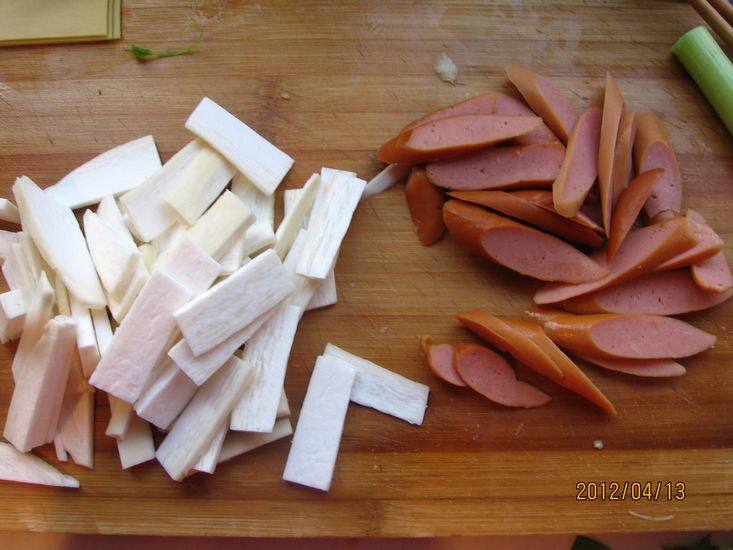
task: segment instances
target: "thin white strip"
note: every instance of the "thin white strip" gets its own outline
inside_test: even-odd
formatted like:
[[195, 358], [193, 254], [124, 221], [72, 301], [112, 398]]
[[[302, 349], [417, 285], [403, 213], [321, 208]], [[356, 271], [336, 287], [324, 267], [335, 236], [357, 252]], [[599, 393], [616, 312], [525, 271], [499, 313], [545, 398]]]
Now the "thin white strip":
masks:
[[272, 432], [266, 433], [229, 432], [225, 439], [218, 458], [218, 463], [220, 464], [255, 449], [293, 434], [291, 422], [289, 418], [281, 418], [276, 422]]

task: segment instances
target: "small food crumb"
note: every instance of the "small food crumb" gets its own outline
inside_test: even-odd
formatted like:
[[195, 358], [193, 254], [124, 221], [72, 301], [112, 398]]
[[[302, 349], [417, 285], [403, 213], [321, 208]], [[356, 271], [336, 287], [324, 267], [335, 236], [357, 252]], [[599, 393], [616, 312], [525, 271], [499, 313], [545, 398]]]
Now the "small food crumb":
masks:
[[291, 97], [289, 93], [290, 92], [284, 91], [280, 94], [282, 99], [289, 100]]
[[598, 439], [596, 439], [593, 443], [593, 447], [598, 450], [600, 450], [604, 449], [604, 443], [602, 440]]
[[450, 84], [455, 84], [458, 72], [458, 68], [451, 58], [444, 52], [443, 52], [433, 68], [436, 74], [442, 81], [452, 83]]
[[389, 329], [387, 326], [382, 326], [379, 331], [382, 334], [386, 333]]

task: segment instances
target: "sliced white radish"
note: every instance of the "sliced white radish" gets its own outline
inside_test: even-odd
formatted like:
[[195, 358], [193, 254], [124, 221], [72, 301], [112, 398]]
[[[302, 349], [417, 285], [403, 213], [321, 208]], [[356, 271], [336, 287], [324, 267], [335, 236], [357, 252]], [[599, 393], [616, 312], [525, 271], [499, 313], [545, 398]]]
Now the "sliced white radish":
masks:
[[326, 277], [319, 283], [312, 298], [308, 303], [306, 310], [311, 310], [329, 306], [338, 303], [338, 293], [336, 283], [335, 274], [332, 268], [328, 273]]
[[12, 369], [13, 376], [17, 380], [18, 375], [26, 366], [27, 362], [52, 315], [55, 293], [48, 280], [45, 273], [43, 273], [35, 290], [27, 310], [25, 323], [18, 347], [13, 358]]
[[23, 291], [21, 289], [17, 289], [0, 294], [0, 342], [5, 343], [20, 337], [24, 327], [26, 316], [26, 308]]
[[11, 243], [8, 253], [2, 265], [2, 269], [3, 275], [10, 290], [19, 290], [23, 292], [24, 296], [28, 297], [34, 286], [34, 279], [32, 271], [26, 260], [21, 247], [20, 243]]
[[175, 419], [185, 407], [199, 388], [186, 374], [170, 361], [168, 361], [161, 373], [145, 390], [135, 403], [134, 407], [138, 415], [162, 430], [167, 430]]
[[45, 260], [63, 280], [69, 292], [89, 307], [100, 308], [105, 307], [107, 303], [86, 243], [75, 217], [69, 208], [61, 204], [50, 195], [42, 191], [32, 180], [24, 176], [16, 180], [13, 189], [23, 221], [24, 227], [30, 234]]
[[109, 346], [113, 337], [113, 332], [108, 314], [106, 309], [100, 310], [90, 310], [91, 318], [97, 343], [97, 346], [101, 357]]
[[128, 244], [132, 248], [136, 247], [134, 239], [125, 220], [125, 218], [120, 210], [115, 197], [110, 194], [101, 200], [96, 211], [97, 216], [118, 233]]
[[284, 389], [283, 389], [279, 403], [277, 409], [276, 417], [279, 419], [289, 417], [291, 414], [288, 400]]
[[71, 312], [68, 292], [60, 277], [54, 277], [53, 286], [56, 304], [55, 305], [58, 315], [71, 316]]
[[0, 197], [0, 220], [3, 221], [16, 224], [20, 224], [21, 223], [19, 211], [17, 206], [8, 200]]
[[231, 192], [235, 194], [250, 210], [256, 218], [257, 222], [269, 226], [270, 230], [274, 232], [274, 214], [275, 198], [273, 194], [266, 194], [260, 190], [254, 185], [242, 174], [238, 172], [235, 175], [231, 187]]
[[244, 260], [244, 255], [242, 251], [242, 246], [241, 237], [219, 258], [219, 271], [223, 277], [228, 276], [241, 267]]
[[55, 468], [38, 457], [34, 455], [17, 451], [12, 445], [0, 441], [0, 479], [7, 481], [72, 488], [79, 488], [79, 482], [71, 476], [63, 474]]
[[242, 359], [254, 368], [253, 380], [240, 399], [232, 412], [230, 426], [232, 430], [252, 432], [271, 432], [277, 416], [277, 412], [283, 392], [283, 384], [293, 341], [302, 312], [298, 307], [284, 303], [279, 305], [276, 312], [246, 344]]
[[[306, 188], [302, 187], [301, 188], [287, 189], [283, 193], [284, 216], [287, 216], [293, 209], [298, 202], [303, 193]], [[307, 229], [312, 209], [312, 202], [301, 222], [299, 229]]]
[[347, 410], [356, 375], [356, 371], [350, 364], [331, 356], [319, 356], [312, 374], [300, 413], [295, 433], [283, 475], [284, 480], [326, 491], [330, 488]]
[[176, 244], [171, 247], [165, 259], [160, 262], [159, 269], [167, 274], [189, 290], [192, 296], [196, 296], [204, 292], [214, 283], [220, 272], [220, 265], [200, 247], [185, 236], [178, 239]]
[[115, 333], [112, 341], [90, 379], [92, 385], [130, 403], [134, 403], [148, 383], [154, 368], [164, 356], [177, 332], [175, 320], [172, 314], [190, 299], [191, 295], [187, 289], [165, 273], [158, 271], [153, 274], [134, 303], [129, 313]]
[[129, 427], [124, 438], [118, 439], [116, 443], [122, 469], [127, 469], [151, 460], [155, 459], [155, 451], [153, 438], [151, 429], [148, 423], [133, 413]]
[[175, 318], [189, 346], [196, 356], [205, 353], [251, 323], [254, 319], [284, 300], [294, 288], [293, 280], [274, 251], [267, 250], [226, 279], [222, 281], [175, 312]]
[[373, 408], [384, 413], [417, 425], [421, 425], [423, 421], [429, 393], [429, 387], [423, 384], [415, 382], [365, 359], [352, 354], [330, 343], [325, 348], [324, 355], [338, 358], [353, 366], [358, 371], [351, 396], [351, 400], [358, 404]]
[[37, 281], [42, 271], [44, 271], [48, 274], [52, 273], [52, 270], [42, 257], [38, 249], [32, 239], [29, 233], [25, 232], [18, 232], [18, 241], [27, 265], [31, 271], [34, 281]]
[[197, 153], [206, 146], [201, 140], [193, 140], [185, 146], [139, 186], [120, 197], [120, 205], [123, 211], [127, 214], [129, 223], [134, 233], [144, 242], [149, 242], [176, 223], [176, 217], [163, 200], [163, 196], [174, 183], [179, 172], [184, 169]]
[[193, 467], [201, 456], [209, 447], [221, 426], [226, 420], [235, 404], [246, 388], [252, 377], [253, 368], [234, 356], [203, 385], [173, 425], [170, 431], [157, 450], [156, 457], [172, 479], [180, 481]]
[[178, 238], [186, 233], [188, 227], [180, 223], [176, 222], [158, 236], [151, 240], [151, 244], [155, 245], [158, 252], [158, 256], [167, 251], [170, 247], [176, 243]]
[[144, 243], [138, 247], [139, 254], [141, 254], [144, 266], [147, 271], [152, 271], [156, 260], [158, 256], [158, 252], [157, 248], [154, 244], [150, 243]]
[[321, 178], [318, 174], [313, 174], [306, 183], [298, 195], [295, 202], [290, 204], [276, 232], [274, 249], [282, 259], [286, 256], [292, 245], [299, 230], [303, 227], [305, 218], [309, 213], [320, 190], [323, 185]]
[[411, 165], [391, 164], [386, 167], [366, 184], [361, 200], [364, 200], [370, 197], [383, 192], [387, 190], [396, 184], [406, 179], [412, 167]]
[[341, 173], [345, 177], [355, 177], [357, 176], [356, 172], [349, 171], [327, 167], [321, 167], [320, 175], [323, 182], [329, 182], [336, 174]]
[[209, 474], [213, 474], [218, 463], [218, 459], [226, 436], [229, 430], [228, 423], [225, 418], [225, 420], [218, 429], [218, 430], [208, 448], [195, 464], [192, 470]]
[[236, 170], [230, 163], [215, 151], [208, 147], [204, 147], [195, 156], [177, 175], [174, 182], [164, 195], [163, 199], [176, 215], [178, 219], [187, 225], [193, 225], [196, 221], [216, 199], [232, 179]]
[[290, 250], [283, 263], [286, 269], [290, 272], [295, 284], [295, 288], [286, 299], [287, 302], [300, 308], [304, 311], [307, 306], [311, 301], [322, 281], [303, 276], [295, 273], [298, 261], [303, 250], [307, 237], [307, 231], [301, 228]]
[[272, 194], [290, 169], [294, 162], [292, 158], [258, 134], [243, 122], [207, 97], [204, 97], [186, 121], [185, 127], [208, 143], [235, 166], [249, 181], [266, 194]]
[[150, 277], [147, 270], [144, 265], [140, 264], [123, 296], [119, 300], [109, 295], [109, 309], [112, 316], [117, 323], [121, 324], [145, 285], [148, 281]]
[[16, 376], [16, 382], [8, 411], [3, 436], [21, 452], [26, 452], [37, 446], [53, 441], [63, 401], [75, 340], [75, 322], [67, 317], [59, 316], [47, 322], [41, 336], [33, 348], [24, 366]]
[[90, 310], [86, 307], [73, 296], [70, 297], [71, 316], [76, 323], [76, 340], [83, 371], [85, 377], [91, 376], [100, 361], [100, 354], [92, 321]]
[[289, 418], [282, 418], [277, 420], [272, 431], [267, 433], [229, 432], [225, 439], [218, 457], [218, 463], [220, 464], [255, 449], [293, 434], [291, 422]]
[[110, 418], [105, 433], [106, 436], [119, 440], [125, 438], [129, 430], [132, 419], [135, 415], [133, 411], [133, 407], [130, 403], [111, 394], [108, 394], [110, 413]]
[[55, 436], [54, 443], [58, 460], [67, 461], [70, 454], [72, 461], [76, 464], [89, 468], [93, 468], [94, 432], [94, 405], [95, 397], [93, 388], [86, 386], [86, 391], [71, 391], [73, 386], [67, 385]]
[[4, 259], [7, 258], [11, 243], [18, 243], [18, 233], [4, 230], [0, 230], [0, 258]]

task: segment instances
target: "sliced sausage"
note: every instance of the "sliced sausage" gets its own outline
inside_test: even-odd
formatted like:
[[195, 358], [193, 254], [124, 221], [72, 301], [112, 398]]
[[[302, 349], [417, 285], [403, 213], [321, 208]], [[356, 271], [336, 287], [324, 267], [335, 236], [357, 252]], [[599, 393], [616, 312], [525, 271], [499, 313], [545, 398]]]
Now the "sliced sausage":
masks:
[[685, 217], [697, 226], [701, 236], [699, 242], [693, 247], [673, 257], [656, 267], [656, 271], [664, 271], [689, 266], [703, 261], [713, 256], [722, 250], [724, 243], [722, 240], [700, 215], [693, 211], [688, 209]]
[[717, 293], [708, 292], [698, 287], [687, 268], [662, 272], [654, 272], [596, 292], [571, 299], [562, 303], [564, 309], [571, 312], [584, 314], [597, 313], [618, 313], [666, 315], [678, 315], [711, 308], [729, 299], [733, 294], [733, 290]]
[[539, 325], [523, 320], [505, 319], [506, 322], [527, 336], [551, 358], [564, 374], [563, 379], [553, 380], [565, 388], [585, 398], [611, 414], [617, 414], [614, 406], [608, 399], [597, 387], [562, 350], [547, 336]]
[[557, 87], [549, 79], [518, 65], [508, 65], [505, 70], [508, 78], [514, 85], [534, 112], [538, 114], [549, 128], [566, 144], [575, 125], [578, 117], [576, 112]]
[[541, 125], [541, 120], [537, 117], [504, 116], [494, 115], [461, 115], [429, 122], [401, 133], [381, 147], [378, 152], [379, 159], [388, 163], [413, 164], [438, 160], [472, 152], [531, 132]]
[[606, 234], [610, 234], [613, 200], [613, 179], [614, 159], [619, 127], [624, 108], [624, 100], [610, 72], [607, 72], [600, 138], [598, 162], [598, 177], [603, 224]]
[[[691, 265], [691, 270], [692, 276], [695, 282], [699, 287], [708, 292], [719, 293], [724, 293], [733, 287], [733, 277], [724, 253], [721, 249], [721, 251], [707, 259]], [[704, 217], [695, 211], [688, 209], [686, 216], [702, 225], [709, 227]]]
[[546, 404], [551, 398], [533, 386], [517, 379], [514, 371], [504, 358], [484, 346], [476, 344], [458, 344], [456, 348], [456, 368], [466, 385], [495, 403], [510, 407], [532, 408]]
[[637, 116], [637, 130], [633, 149], [634, 161], [637, 173], [641, 173], [657, 168], [664, 169], [664, 174], [657, 184], [645, 206], [646, 214], [652, 219], [661, 214], [680, 211], [682, 194], [680, 174], [677, 161], [666, 134], [657, 118], [653, 113], [648, 112]]
[[658, 378], [677, 377], [687, 373], [684, 366], [671, 359], [651, 359], [647, 360], [637, 359], [621, 359], [603, 358], [584, 356], [579, 357], [587, 362], [601, 367], [605, 369], [640, 377]]
[[602, 114], [600, 109], [591, 107], [581, 115], [570, 136], [565, 157], [558, 176], [553, 184], [553, 198], [556, 211], [566, 217], [571, 217], [576, 215], [598, 176], [598, 160]]
[[[611, 262], [607, 264], [610, 274], [596, 281], [572, 285], [555, 283], [546, 285], [537, 291], [534, 296], [534, 301], [538, 304], [556, 303], [599, 290], [642, 275], [651, 271], [658, 265], [696, 245], [699, 240], [699, 226], [684, 218], [674, 218], [674, 219], [642, 228], [628, 235]], [[603, 262], [606, 252], [601, 249], [592, 256], [599, 263]]]
[[608, 271], [576, 249], [558, 238], [492, 213], [476, 205], [453, 199], [447, 202], [443, 209], [444, 219], [448, 230], [456, 241], [473, 253], [525, 275], [546, 281], [558, 281], [577, 282], [597, 280], [607, 275]]
[[565, 155], [565, 147], [559, 143], [545, 143], [543, 144], [517, 145], [491, 148], [453, 159], [427, 165], [427, 175], [432, 183], [444, 188], [455, 190], [505, 189], [523, 187], [550, 186], [558, 174]]
[[452, 197], [473, 203], [482, 205], [545, 230], [571, 242], [596, 248], [602, 245], [603, 239], [593, 230], [583, 225], [541, 207], [523, 197], [520, 192], [488, 191], [455, 191], [448, 194]]
[[[477, 95], [466, 100], [438, 110], [417, 119], [403, 128], [400, 133], [433, 121], [460, 115], [487, 114], [494, 114], [497, 96], [500, 95], [493, 92], [488, 92]], [[499, 114], [513, 114], [511, 113], [496, 113]], [[528, 114], [533, 115], [533, 113]]]
[[463, 325], [496, 348], [513, 356], [516, 360], [542, 375], [556, 381], [564, 379], [564, 375], [560, 368], [542, 349], [523, 333], [501, 319], [484, 310], [477, 309], [456, 314], [458, 321]]
[[[538, 206], [557, 214], [553, 201], [552, 192], [538, 189], [526, 190], [515, 191], [514, 193], [526, 198]], [[596, 222], [594, 217], [586, 212], [587, 208], [585, 203], [574, 217], [565, 218], [591, 229], [600, 235], [605, 235], [603, 227]]]
[[656, 359], [688, 357], [704, 351], [715, 344], [716, 337], [678, 319], [662, 316], [639, 314], [607, 314], [579, 315], [568, 314], [556, 317], [544, 323], [543, 327], [548, 336], [560, 346], [579, 354], [595, 357], [602, 357], [636, 359]]
[[416, 227], [418, 239], [423, 246], [429, 246], [438, 241], [445, 231], [445, 226], [442, 214], [442, 209], [445, 199], [442, 192], [428, 181], [424, 168], [415, 167], [412, 171], [405, 189], [405, 195], [411, 218]]
[[623, 191], [613, 212], [613, 217], [611, 221], [607, 250], [607, 257], [611, 261], [634, 224], [658, 180], [663, 174], [662, 169], [655, 169], [641, 174], [630, 182], [627, 188]]
[[[535, 114], [532, 110], [519, 100], [497, 92], [496, 97], [495, 114], [517, 116], [534, 116]], [[525, 144], [540, 143], [559, 142], [557, 137], [544, 123], [534, 131], [514, 139], [514, 143], [521, 143]]]
[[453, 345], [449, 344], [434, 344], [429, 336], [421, 338], [421, 348], [426, 358], [430, 371], [437, 377], [446, 382], [456, 386], [464, 387], [467, 386], [456, 370], [455, 361], [455, 350]]
[[636, 113], [632, 111], [623, 114], [619, 125], [613, 164], [613, 205], [617, 202], [621, 194], [628, 184], [631, 179], [633, 171], [633, 148], [637, 125], [636, 120]]

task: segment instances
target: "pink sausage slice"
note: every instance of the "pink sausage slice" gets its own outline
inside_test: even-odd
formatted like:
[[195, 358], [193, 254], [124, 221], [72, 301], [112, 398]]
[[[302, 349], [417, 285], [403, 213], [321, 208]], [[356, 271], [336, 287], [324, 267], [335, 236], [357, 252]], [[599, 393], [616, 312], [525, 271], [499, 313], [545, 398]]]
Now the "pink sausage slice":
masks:
[[673, 212], [679, 212], [681, 208], [682, 191], [680, 174], [677, 161], [666, 134], [656, 116], [652, 113], [647, 112], [637, 117], [637, 130], [633, 149], [636, 172], [641, 173], [657, 168], [664, 169], [664, 175], [659, 180], [645, 206], [646, 213], [651, 218]]
[[[536, 190], [522, 190], [513, 192], [516, 194], [520, 194], [530, 200], [535, 204], [553, 213], [557, 213], [554, 207], [552, 192], [538, 189]], [[600, 235], [604, 235], [604, 228], [596, 222], [592, 213], [586, 212], [591, 209], [585, 203], [575, 216], [567, 219], [591, 229]]]
[[614, 197], [613, 184], [614, 156], [620, 123], [624, 108], [624, 100], [610, 72], [607, 72], [600, 138], [598, 162], [598, 176], [602, 214], [602, 218], [606, 234], [610, 234], [612, 209]]
[[637, 125], [635, 112], [631, 111], [623, 114], [619, 125], [613, 163], [613, 203], [615, 204], [631, 179], [633, 170], [633, 148]]
[[454, 159], [428, 164], [426, 170], [428, 178], [433, 184], [447, 189], [459, 190], [506, 189], [522, 187], [548, 187], [554, 181], [558, 174], [565, 155], [565, 147], [559, 143], [545, 143], [541, 144], [519, 145], [491, 148]]
[[[494, 114], [498, 95], [501, 95], [494, 92], [489, 92], [477, 95], [466, 100], [438, 110], [415, 120], [403, 128], [400, 133], [433, 121], [460, 115], [485, 114]], [[499, 114], [515, 114], [513, 113], [496, 113]], [[529, 115], [535, 114], [530, 112]]]
[[593, 107], [585, 111], [578, 120], [569, 138], [567, 150], [560, 172], [553, 184], [553, 198], [556, 211], [566, 217], [572, 217], [576, 215], [594, 183], [598, 175], [598, 161], [602, 113], [600, 109]]
[[557, 87], [549, 79], [518, 65], [509, 65], [505, 69], [508, 78], [514, 85], [534, 112], [538, 114], [552, 131], [566, 144], [575, 125], [578, 117], [576, 112]]
[[634, 359], [617, 359], [580, 356], [584, 361], [601, 367], [605, 369], [640, 377], [659, 378], [674, 377], [683, 376], [686, 372], [685, 367], [671, 359], [652, 359], [648, 360]]
[[568, 311], [581, 314], [602, 313], [653, 314], [656, 315], [678, 315], [710, 308], [726, 301], [733, 295], [733, 289], [718, 293], [707, 292], [698, 286], [687, 268], [663, 272], [655, 272], [597, 292], [574, 298], [562, 303], [563, 308]]
[[600, 266], [581, 252], [558, 238], [492, 213], [476, 205], [453, 199], [447, 202], [442, 210], [447, 229], [456, 241], [473, 253], [525, 275], [546, 281], [557, 281], [580, 282], [597, 280], [607, 275], [608, 270]]
[[699, 228], [701, 238], [696, 246], [673, 257], [656, 267], [656, 271], [664, 271], [693, 265], [710, 258], [722, 250], [724, 243], [721, 239], [699, 214], [694, 211], [687, 209], [686, 217]]
[[[733, 277], [724, 253], [721, 249], [721, 251], [709, 258], [698, 263], [692, 264], [691, 269], [692, 276], [696, 284], [705, 291], [715, 293], [724, 293], [733, 287]], [[704, 226], [709, 227], [704, 217], [695, 211], [688, 209], [686, 216], [691, 219]]]
[[546, 333], [555, 343], [578, 354], [599, 357], [638, 359], [658, 359], [688, 357], [701, 352], [713, 346], [716, 341], [716, 337], [678, 319], [663, 316], [622, 314], [599, 314], [579, 316], [568, 314], [563, 316], [557, 316], [543, 324]]
[[[500, 93], [496, 93], [495, 114], [515, 116], [534, 116], [535, 114], [532, 110], [519, 100]], [[532, 143], [540, 143], [559, 142], [557, 136], [543, 123], [537, 130], [514, 139], [515, 143], [531, 144]]]
[[530, 384], [517, 380], [513, 369], [501, 356], [486, 347], [476, 344], [458, 344], [456, 348], [456, 364], [457, 370], [464, 382], [471, 388], [493, 402], [506, 406], [528, 408], [537, 407], [548, 403], [551, 398]]
[[500, 142], [509, 140], [533, 131], [543, 122], [537, 117], [479, 115], [463, 115], [432, 121], [401, 133], [380, 147], [378, 154], [380, 160], [389, 163], [413, 164], [434, 161], [480, 150]]
[[466, 386], [457, 371], [455, 365], [455, 350], [453, 345], [449, 344], [434, 344], [430, 337], [423, 337], [421, 341], [421, 348], [426, 358], [429, 368], [434, 375], [440, 379], [450, 384], [462, 387]]
[[[699, 226], [685, 218], [675, 218], [668, 221], [648, 226], [633, 232], [626, 238], [611, 262], [607, 264], [610, 273], [601, 279], [591, 282], [579, 284], [549, 284], [538, 290], [534, 296], [535, 303], [540, 304], [556, 303], [599, 290], [642, 275], [651, 271], [658, 265], [696, 245], [699, 240]], [[606, 255], [606, 251], [602, 249], [592, 256], [597, 262], [602, 263]]]

